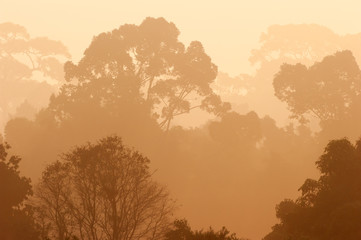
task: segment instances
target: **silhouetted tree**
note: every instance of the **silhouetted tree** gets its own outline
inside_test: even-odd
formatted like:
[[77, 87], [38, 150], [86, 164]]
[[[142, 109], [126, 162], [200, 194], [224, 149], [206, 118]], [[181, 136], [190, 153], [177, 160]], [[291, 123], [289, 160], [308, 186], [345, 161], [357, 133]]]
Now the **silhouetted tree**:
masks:
[[316, 164], [321, 173], [319, 180], [307, 179], [300, 189], [303, 194], [295, 201], [289, 200], [285, 200], [276, 206], [276, 214], [281, 223], [274, 226], [271, 233], [264, 238], [265, 240], [286, 239], [332, 239], [336, 240], [347, 239], [353, 240], [360, 239], [361, 235], [361, 151], [361, 138], [354, 146], [346, 139], [331, 141], [327, 146], [324, 153]]
[[[338, 35], [326, 27], [315, 24], [288, 24], [284, 25], [272, 25], [259, 37], [259, 48], [253, 49], [249, 59], [251, 64], [257, 69], [256, 74], [250, 78], [249, 82], [248, 93], [244, 96], [243, 101], [247, 103], [251, 110], [255, 111], [261, 116], [267, 114], [277, 121], [278, 124], [285, 125], [293, 119], [288, 119], [290, 113], [287, 109], [287, 105], [282, 102], [274, 96], [274, 89], [272, 85], [273, 77], [278, 71], [281, 65], [285, 63], [290, 64], [295, 64], [300, 63], [308, 67], [325, 57], [338, 51], [346, 50], [350, 50], [354, 53], [357, 60], [361, 62], [361, 48], [359, 43], [361, 39], [361, 34], [356, 34]], [[312, 122], [317, 121], [312, 118]]]
[[45, 106], [48, 101], [49, 96], [55, 91], [54, 86], [50, 85], [47, 81], [52, 81], [52, 84], [60, 84], [63, 79], [63, 66], [62, 62], [70, 56], [65, 46], [61, 43], [44, 37], [38, 38], [31, 38], [25, 28], [19, 25], [7, 22], [9, 23], [0, 23], [0, 112], [3, 112], [1, 118], [4, 121], [8, 120], [9, 115], [14, 114], [17, 107], [26, 100], [37, 107]]
[[32, 240], [39, 239], [39, 235], [36, 224], [34, 223], [32, 215], [32, 208], [24, 203], [32, 193], [30, 182], [29, 178], [21, 177], [18, 169], [18, 165], [21, 159], [20, 157], [14, 155], [9, 157], [8, 151], [11, 147], [6, 143], [1, 143], [0, 146], [0, 239], [9, 240], [25, 240], [27, 239]]
[[[225, 104], [212, 90], [210, 86], [217, 74], [217, 66], [212, 63], [210, 58], [205, 52], [201, 43], [194, 41], [186, 48], [178, 39], [179, 31], [173, 23], [168, 22], [162, 18], [155, 19], [148, 17], [139, 26], [126, 24], [108, 33], [103, 33], [94, 38], [91, 44], [86, 50], [82, 59], [76, 66], [69, 61], [65, 66], [66, 78], [69, 82], [73, 80], [77, 83], [66, 85], [60, 94], [72, 99], [79, 94], [90, 99], [94, 104], [106, 105], [117, 99], [127, 97], [120, 95], [119, 90], [126, 88], [133, 97], [142, 97], [143, 101], [148, 104], [155, 116], [159, 117], [160, 126], [169, 129], [172, 119], [178, 115], [186, 113], [195, 108], [201, 108], [217, 115], [224, 112], [230, 108], [229, 104]], [[130, 85], [134, 86], [133, 90], [129, 89]]]
[[[324, 139], [328, 139], [343, 136], [355, 138], [354, 134], [360, 130], [358, 123], [361, 119], [359, 108], [361, 104], [361, 72], [351, 52], [349, 51], [342, 51], [330, 56], [325, 57], [321, 62], [315, 64], [308, 68], [301, 64], [292, 65], [284, 64], [274, 79], [275, 95], [281, 100], [287, 103], [290, 110], [295, 118], [298, 118], [301, 122], [305, 122], [312, 115], [320, 120], [320, 125], [323, 131], [322, 134]], [[350, 127], [356, 124], [356, 129]]]
[[311, 113], [323, 121], [331, 119], [340, 119], [345, 117], [350, 111], [352, 104], [361, 92], [360, 70], [351, 52], [347, 51], [339, 52], [332, 56], [325, 57], [322, 62], [316, 63], [312, 66], [308, 68], [302, 64], [292, 65], [285, 64], [281, 66], [280, 72], [275, 76], [274, 81], [275, 95], [281, 100], [287, 103], [294, 117], [300, 117], [306, 113]]
[[52, 237], [56, 239], [66, 239], [73, 236], [83, 239], [98, 239], [121, 240], [146, 239], [161, 239], [169, 225], [169, 218], [172, 213], [174, 205], [166, 189], [155, 182], [151, 179], [152, 175], [149, 169], [149, 160], [137, 152], [124, 146], [120, 138], [115, 136], [101, 139], [98, 143], [80, 146], [63, 155], [62, 160], [49, 165], [45, 171], [36, 193], [40, 209], [42, 209], [52, 231]]
[[[253, 50], [250, 59], [249, 59], [252, 64], [259, 64], [261, 68], [267, 68], [266, 65], [269, 65], [273, 62], [277, 61], [279, 66], [283, 62], [290, 63], [301, 62], [308, 65], [338, 50], [350, 49], [351, 45], [347, 45], [348, 41], [345, 37], [337, 35], [331, 30], [323, 26], [315, 24], [289, 24], [285, 25], [272, 25], [268, 27], [267, 31], [261, 34], [259, 41], [261, 43], [259, 48]], [[325, 44], [325, 39], [327, 39], [327, 44]]]

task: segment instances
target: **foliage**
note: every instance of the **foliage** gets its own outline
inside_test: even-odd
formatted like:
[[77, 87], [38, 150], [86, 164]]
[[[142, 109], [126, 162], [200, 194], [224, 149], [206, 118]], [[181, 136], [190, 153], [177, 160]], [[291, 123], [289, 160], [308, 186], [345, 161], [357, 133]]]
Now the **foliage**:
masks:
[[187, 48], [178, 39], [179, 31], [173, 23], [168, 22], [162, 18], [152, 18], [148, 17], [139, 26], [133, 25], [123, 25], [113, 31], [101, 34], [95, 37], [90, 45], [86, 50], [83, 57], [77, 65], [69, 62], [65, 65], [66, 79], [75, 82], [65, 85], [60, 96], [73, 98], [79, 94], [87, 98], [95, 104], [104, 106], [120, 99], [127, 99], [126, 95], [120, 94], [119, 90], [127, 89], [130, 99], [137, 98], [139, 102], [149, 105], [155, 117], [159, 119], [160, 126], [168, 130], [172, 119], [178, 115], [186, 113], [195, 108], [200, 108], [218, 115], [226, 111], [230, 108], [229, 104], [225, 104], [212, 90], [210, 86], [217, 74], [217, 66], [212, 63], [210, 58], [205, 52], [201, 43], [196, 41], [191, 42]]
[[312, 66], [308, 68], [302, 64], [290, 65], [286, 64], [282, 65], [279, 73], [275, 76], [274, 81], [275, 95], [282, 101], [287, 103], [294, 117], [301, 117], [306, 113], [312, 113], [322, 121], [333, 119], [338, 120], [346, 117], [351, 111], [355, 101], [360, 97], [361, 89], [360, 70], [351, 52], [349, 51], [342, 51], [330, 56], [325, 57], [320, 63], [316, 63]]
[[307, 67], [301, 64], [292, 65], [286, 64], [282, 65], [280, 70], [275, 76], [273, 84], [275, 90], [275, 94], [281, 101], [285, 102], [292, 113], [292, 116], [297, 119], [303, 124], [312, 119], [316, 119], [319, 121], [321, 130], [317, 135], [321, 143], [324, 144], [330, 139], [338, 138], [346, 136], [353, 140], [357, 139], [358, 135], [361, 130], [359, 122], [361, 121], [361, 115], [359, 110], [361, 105], [361, 72], [355, 59], [350, 51], [342, 51], [326, 57], [320, 62], [316, 62], [312, 66]]
[[284, 239], [332, 239], [336, 240], [347, 239], [353, 240], [360, 239], [361, 235], [361, 155], [361, 139], [354, 145], [350, 143], [347, 139], [332, 140], [327, 146], [324, 153], [316, 163], [317, 167], [320, 171], [321, 175], [318, 181], [307, 179], [300, 189], [303, 194], [296, 201], [288, 200], [282, 201], [276, 208], [276, 214], [281, 223], [274, 226], [271, 233], [264, 238], [265, 240]]
[[49, 237], [62, 240], [74, 236], [80, 239], [107, 239], [111, 240], [124, 239], [158, 239], [162, 237], [168, 226], [168, 219], [172, 213], [174, 206], [166, 189], [155, 182], [151, 179], [152, 175], [149, 169], [149, 159], [137, 152], [124, 146], [120, 137], [112, 136], [100, 140], [95, 144], [88, 144], [74, 148], [73, 150], [63, 155], [62, 160], [49, 165], [45, 171], [36, 193], [40, 210], [39, 214], [46, 220], [44, 226], [48, 226]]
[[54, 91], [54, 84], [60, 84], [63, 79], [63, 61], [70, 56], [65, 46], [60, 42], [43, 37], [37, 38], [31, 38], [25, 28], [19, 25], [7, 22], [0, 24], [0, 87], [1, 91], [0, 96], [0, 112], [3, 112], [2, 119], [7, 120], [9, 116], [15, 114], [16, 109], [20, 104], [26, 100], [34, 106], [38, 108], [44, 106], [50, 96]]

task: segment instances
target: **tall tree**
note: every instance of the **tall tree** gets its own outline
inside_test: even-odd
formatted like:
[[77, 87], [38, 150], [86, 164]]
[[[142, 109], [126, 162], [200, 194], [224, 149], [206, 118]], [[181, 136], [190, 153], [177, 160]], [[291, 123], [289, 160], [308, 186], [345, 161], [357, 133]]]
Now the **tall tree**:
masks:
[[115, 240], [160, 239], [169, 226], [169, 218], [172, 213], [174, 205], [166, 189], [152, 180], [152, 174], [149, 169], [149, 160], [137, 152], [124, 146], [120, 138], [115, 136], [101, 139], [98, 143], [80, 146], [63, 155], [63, 159], [49, 166], [44, 173], [37, 192], [38, 200], [45, 211], [44, 215], [53, 230], [53, 235], [57, 240], [72, 236], [82, 239], [104, 239]]
[[152, 110], [159, 120], [160, 126], [169, 129], [171, 121], [178, 115], [186, 113], [195, 108], [201, 108], [216, 115], [224, 112], [230, 108], [229, 104], [224, 104], [212, 90], [210, 86], [217, 74], [217, 68], [205, 52], [201, 43], [196, 41], [190, 43], [187, 48], [178, 39], [179, 31], [173, 23], [168, 22], [162, 18], [146, 18], [139, 26], [133, 25], [124, 25], [110, 32], [103, 33], [94, 38], [92, 42], [85, 52], [83, 57], [77, 65], [69, 62], [65, 65], [66, 77], [68, 81], [75, 80], [76, 83], [72, 83], [64, 87], [61, 95], [73, 96], [82, 91], [82, 96], [91, 98], [94, 103], [107, 105], [110, 101], [123, 97], [119, 95], [119, 89], [127, 87], [126, 80], [131, 79], [131, 84], [136, 87], [132, 93], [137, 97], [141, 96], [143, 100]]

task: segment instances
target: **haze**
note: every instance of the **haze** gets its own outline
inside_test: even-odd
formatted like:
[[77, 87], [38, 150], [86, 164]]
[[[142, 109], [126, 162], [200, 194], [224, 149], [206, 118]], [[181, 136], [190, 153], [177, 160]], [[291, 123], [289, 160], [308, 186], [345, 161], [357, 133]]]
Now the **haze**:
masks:
[[[361, 199], [361, 73], [361, 25], [360, 5], [352, 1], [232, 1], [109, 1], [18, 1], [2, 0], [0, 7], [0, 239], [95, 239], [124, 240], [163, 239], [167, 240], [316, 239], [360, 239]], [[222, 226], [238, 236], [232, 238]]]

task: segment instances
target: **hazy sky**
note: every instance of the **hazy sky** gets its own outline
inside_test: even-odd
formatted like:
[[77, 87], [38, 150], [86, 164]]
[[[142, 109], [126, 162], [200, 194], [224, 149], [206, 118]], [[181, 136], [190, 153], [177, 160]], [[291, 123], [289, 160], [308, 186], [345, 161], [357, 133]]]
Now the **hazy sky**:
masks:
[[360, 5], [357, 0], [327, 1], [304, 0], [300, 1], [280, 0], [261, 0], [245, 1], [241, 0], [207, 1], [184, 0], [180, 1], [164, 0], [135, 0], [131, 1], [117, 0], [87, 1], [65, 0], [0, 0], [0, 22], [10, 21], [25, 26], [32, 36], [47, 36], [52, 39], [62, 41], [69, 49], [75, 61], [79, 60], [83, 52], [90, 42], [92, 37], [98, 33], [111, 30], [125, 23], [132, 23], [139, 24], [146, 16], [159, 17], [164, 17], [168, 20], [174, 22], [181, 32], [181, 40], [187, 43], [192, 40], [199, 40], [204, 44], [206, 51], [221, 70], [234, 75], [244, 72], [250, 72], [250, 67], [248, 61], [251, 49], [257, 47], [258, 40], [261, 33], [266, 30], [269, 25], [276, 24], [301, 23], [317, 23], [328, 27], [340, 34], [361, 32], [361, 26], [357, 23], [361, 23]]

